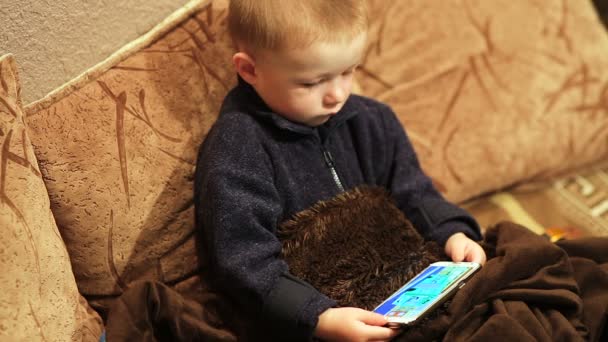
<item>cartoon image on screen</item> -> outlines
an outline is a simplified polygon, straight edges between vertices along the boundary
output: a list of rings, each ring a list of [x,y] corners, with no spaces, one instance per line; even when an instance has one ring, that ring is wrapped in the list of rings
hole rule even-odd
[[[435,302],[442,293],[465,274],[470,269],[465,266],[431,266],[392,296],[374,311],[388,317],[397,317],[406,319],[410,317],[414,319]]]

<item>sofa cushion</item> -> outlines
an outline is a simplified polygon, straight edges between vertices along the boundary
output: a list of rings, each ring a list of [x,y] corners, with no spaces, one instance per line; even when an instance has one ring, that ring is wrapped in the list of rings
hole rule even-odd
[[[367,55],[362,67],[360,82],[363,94],[385,101],[392,106],[407,129],[425,170],[433,179],[438,188],[451,200],[458,201],[528,180],[546,179],[599,161],[608,155],[608,58],[608,37],[590,1],[497,0],[395,1],[372,0],[373,6],[373,26]]]
[[[23,120],[20,95],[20,87],[14,59],[11,55],[4,55],[0,60],[0,226],[3,235],[0,241],[0,312],[0,341],[97,341],[103,328],[101,320],[79,293],[72,270],[68,254],[51,213],[49,199]]]
[[[504,220],[512,221],[525,226],[539,234],[545,234],[553,240],[579,238],[585,236],[608,236],[608,163],[601,163],[597,167],[553,181],[542,181],[524,184],[505,191],[464,202],[463,207],[474,215],[482,227],[487,227]]]
[[[195,250],[193,203],[193,173],[199,144],[215,119],[224,96],[236,81],[230,62],[230,46],[226,31],[226,1],[191,2],[148,33],[74,81],[27,108],[26,122],[50,196],[52,208],[70,254],[77,281],[83,294],[95,299],[112,298],[120,294],[135,280],[155,280],[177,286],[194,277],[199,266]]]

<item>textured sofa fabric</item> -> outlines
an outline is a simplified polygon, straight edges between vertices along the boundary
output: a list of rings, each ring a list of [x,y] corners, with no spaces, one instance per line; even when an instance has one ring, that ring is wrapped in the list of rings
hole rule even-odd
[[[54,214],[70,253],[75,275],[82,293],[100,300],[120,295],[132,281],[143,279],[159,280],[172,285],[192,281],[198,269],[193,226],[192,177],[198,146],[215,118],[224,95],[236,80],[228,62],[230,48],[225,31],[226,11],[217,0],[212,7],[207,0],[176,23],[171,30],[140,50],[133,52],[94,78],[83,80],[76,90],[69,89],[59,97],[28,108],[26,122],[49,192]]]
[[[13,56],[7,55],[0,58],[0,229],[3,235],[0,244],[0,341],[87,341],[96,339],[101,333],[102,325],[100,317],[88,304],[78,291],[67,252],[54,220],[45,186],[28,136],[23,123],[19,81]]]
[[[63,278],[53,283],[59,298],[78,298],[60,242],[65,242],[79,291],[101,312],[135,280],[158,280],[186,294],[202,294],[205,287],[197,272],[201,266],[196,254],[192,204],[192,178],[197,148],[216,118],[223,96],[237,81],[230,62],[231,44],[226,31],[226,0],[194,0],[147,34],[72,82],[24,109],[22,134],[11,133],[11,152],[22,151],[28,136],[35,151],[2,160],[2,190],[20,194],[35,185],[38,203],[25,208],[35,211],[38,224],[57,224],[61,236],[51,228],[52,236],[39,241],[55,243],[54,262],[62,261]],[[461,201],[520,182],[543,179],[605,159],[608,154],[608,93],[607,36],[589,1],[485,0],[400,1],[370,0],[373,5],[372,29],[367,54],[359,74],[360,93],[389,102],[407,128],[424,168],[449,199]],[[28,256],[34,249],[13,217],[2,214],[0,224],[10,237],[25,239],[18,248],[17,239],[2,252],[2,266],[17,269],[13,255],[18,251]],[[0,138],[4,145],[16,116],[3,110]],[[10,296],[9,311],[13,315],[26,304]],[[7,169],[19,167],[20,175],[9,187]],[[51,213],[43,199],[47,196],[38,183],[43,180],[49,195]],[[2,289],[11,288],[11,282],[2,278]],[[35,328],[20,326],[21,331],[36,332]]]
[[[495,0],[395,1],[375,0],[374,27],[368,53],[359,79],[363,93],[385,101],[392,106],[407,129],[420,157],[422,165],[449,199],[461,201],[474,196],[533,179],[543,179],[604,159],[608,153],[608,109],[606,88],[608,84],[608,37],[590,1]]]

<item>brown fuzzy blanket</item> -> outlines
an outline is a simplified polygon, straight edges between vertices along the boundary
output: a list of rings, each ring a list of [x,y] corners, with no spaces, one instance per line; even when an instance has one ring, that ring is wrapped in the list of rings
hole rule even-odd
[[[455,296],[446,310],[440,311],[424,323],[405,331],[395,340],[496,341],[602,341],[608,336],[608,238],[594,238],[564,241],[554,244],[522,227],[505,221],[487,231],[483,244],[489,259],[484,268]],[[282,225],[281,236],[284,242],[284,255],[293,273],[305,279],[344,305],[357,305],[370,308],[380,303],[386,295],[375,290],[390,292],[438,257],[436,246],[425,245],[384,192],[372,189],[361,189],[315,206]],[[134,284],[116,302],[110,311],[106,327],[108,341],[225,341],[246,340],[237,313],[228,300],[213,292],[206,293],[207,302],[203,303],[188,299],[160,283],[144,282]]]
[[[342,306],[353,306],[371,310],[431,263],[446,258],[441,248],[434,242],[425,242],[383,189],[365,187],[346,192],[329,201],[319,202],[311,208],[301,212],[280,226],[279,237],[283,243],[283,257],[289,265],[291,273],[308,282],[321,292],[335,300]]]

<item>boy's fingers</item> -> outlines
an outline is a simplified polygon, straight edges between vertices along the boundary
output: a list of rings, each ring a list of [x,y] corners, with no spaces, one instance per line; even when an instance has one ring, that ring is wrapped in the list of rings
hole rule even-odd
[[[465,257],[464,252],[465,251],[461,248],[454,248],[453,250],[452,248],[452,253],[451,257],[453,261],[458,262],[459,262],[463,261]]]
[[[485,254],[481,248],[474,248],[469,252],[469,256],[467,258],[469,261],[474,262],[481,264],[485,264]]]
[[[481,261],[481,257],[474,252],[472,252],[465,260],[465,261],[470,262],[480,263]]]
[[[359,320],[367,325],[364,327],[365,335],[368,340],[388,340],[396,336],[399,332],[398,330],[385,327],[383,327],[387,322],[385,318],[380,314],[369,311],[362,310]]]
[[[463,259],[464,261],[473,262],[479,262],[480,256],[477,252],[475,248],[467,248],[466,253],[465,251],[465,256]]]
[[[387,322],[383,315],[374,312],[362,310],[362,312],[359,320],[368,325],[375,326],[382,326],[386,324]]]
[[[479,261],[476,261],[482,265],[485,264],[486,260],[486,256],[485,253],[482,248],[480,248],[476,250],[476,254],[478,255]]]
[[[398,335],[400,331],[396,329],[386,328],[387,327],[370,326],[365,327],[365,334],[368,340],[388,340]]]

